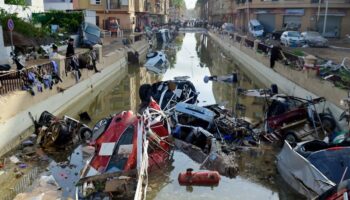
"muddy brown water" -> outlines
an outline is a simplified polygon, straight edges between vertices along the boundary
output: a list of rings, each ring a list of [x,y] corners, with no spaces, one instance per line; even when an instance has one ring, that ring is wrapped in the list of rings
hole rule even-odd
[[[176,76],[189,76],[199,93],[199,105],[205,105],[217,103],[223,105],[227,108],[234,111],[239,115],[247,117],[254,122],[261,120],[264,102],[262,99],[242,97],[235,95],[236,87],[251,88],[259,88],[262,84],[246,75],[234,61],[226,55],[207,37],[198,33],[187,33],[178,35],[172,47],[165,49],[171,64],[169,70],[163,75],[159,76],[149,73],[142,67],[131,65],[121,71],[115,79],[102,88],[98,88],[93,94],[80,103],[67,110],[66,114],[77,118],[77,113],[87,111],[93,120],[88,125],[92,127],[97,121],[109,115],[125,110],[131,110],[136,111],[139,102],[138,95],[138,89],[141,84],[171,79]],[[177,179],[179,173],[191,168],[198,170],[200,166],[180,151],[174,151],[173,161],[166,166],[150,174],[147,199],[163,200],[202,199],[231,199],[303,199],[291,190],[278,174],[275,163],[275,157],[280,148],[263,145],[257,148],[245,149],[236,152],[236,160],[239,166],[239,172],[236,178],[221,177],[219,185],[214,187],[180,186]],[[74,184],[78,180],[80,171],[86,162],[86,156],[82,149],[82,145],[78,147],[57,153],[49,156],[49,160],[45,162],[30,162],[30,168],[38,167],[43,173],[52,173],[58,183],[62,188],[64,198],[74,197]],[[239,80],[238,84],[218,83],[214,82],[204,83],[204,76],[229,74],[233,72],[238,73]],[[245,105],[245,110],[235,110],[237,103]]]

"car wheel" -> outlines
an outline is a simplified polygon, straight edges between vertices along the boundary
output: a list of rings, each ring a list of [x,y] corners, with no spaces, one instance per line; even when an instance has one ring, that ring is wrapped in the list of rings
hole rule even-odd
[[[325,116],[320,116],[321,120],[321,122],[325,131],[329,133],[328,134],[333,132],[334,131],[336,127],[336,123],[334,119],[330,116],[324,115]]]
[[[294,132],[290,131],[286,133],[284,139],[285,140],[290,144],[293,146],[299,141],[299,140]]]
[[[81,127],[79,130],[78,135],[79,133],[80,140],[84,141],[89,140],[92,138],[92,130],[90,128],[86,127]]]

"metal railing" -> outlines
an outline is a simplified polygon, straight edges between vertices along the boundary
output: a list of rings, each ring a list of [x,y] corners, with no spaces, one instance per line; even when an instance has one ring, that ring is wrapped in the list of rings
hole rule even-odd
[[[53,65],[51,61],[46,63],[42,64],[25,68],[19,71],[0,72],[0,95],[5,95],[11,92],[20,90],[24,90],[29,87],[33,85],[30,81],[28,77],[28,72],[32,72],[37,75],[53,74]],[[91,61],[90,60],[91,58],[89,54],[91,52],[84,52],[86,53],[76,54],[79,58],[79,69],[84,68],[93,69],[90,65]],[[71,65],[69,65],[71,58],[66,58],[65,63],[65,70],[66,74],[72,71]],[[96,52],[97,62],[99,57],[98,52]]]
[[[77,65],[78,69],[82,69],[84,68],[91,69],[90,62],[91,64],[91,59],[92,59],[90,55],[90,51],[86,52],[73,55],[76,57],[77,57]],[[67,73],[73,71],[73,67],[72,67],[71,63],[73,56],[71,57],[65,58],[65,73],[67,76]],[[98,62],[98,60],[99,56],[97,51],[96,54],[96,58]]]
[[[25,191],[28,187],[30,185],[37,179],[40,172],[39,168],[35,167],[35,168],[21,178],[20,179],[16,184],[13,189],[8,191],[1,195],[0,200],[13,200],[16,196],[16,195]]]
[[[236,35],[236,42],[241,42],[242,37],[238,35]]]
[[[53,70],[52,64],[53,63],[50,62],[43,64],[26,68],[19,71],[15,71],[5,72],[0,73],[0,95],[4,95],[11,92],[23,89],[25,85],[26,85],[30,84],[28,78],[28,73],[32,71],[32,72],[36,72],[40,74],[51,74]]]
[[[245,41],[245,45],[248,47],[253,48],[254,46],[254,41],[246,38]]]
[[[269,54],[268,53],[270,50],[272,48],[264,44],[260,43],[259,43],[257,47],[257,50],[260,51],[265,54]]]

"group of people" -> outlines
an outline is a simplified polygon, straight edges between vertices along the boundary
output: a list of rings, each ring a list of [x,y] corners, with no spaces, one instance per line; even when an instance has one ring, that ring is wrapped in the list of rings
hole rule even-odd
[[[74,57],[76,56],[74,46],[74,39],[70,38],[68,41],[68,43],[66,51],[66,57],[68,61],[67,65],[68,63],[74,71],[75,70],[79,71],[79,67],[78,63],[74,63]],[[99,72],[100,72],[97,68],[96,64],[97,58],[97,53],[93,46],[90,46],[89,48],[90,50],[89,55],[92,65],[93,68],[96,73]],[[58,48],[56,45],[52,45],[52,52],[49,57],[50,59],[50,60],[58,54]]]

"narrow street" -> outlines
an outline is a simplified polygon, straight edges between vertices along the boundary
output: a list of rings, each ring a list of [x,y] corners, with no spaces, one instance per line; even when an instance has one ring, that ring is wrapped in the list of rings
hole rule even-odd
[[[350,193],[350,0],[45,0],[0,0],[0,200],[305,200],[349,200]]]
[[[136,111],[139,100],[134,94],[136,89],[142,84],[171,79],[177,76],[189,76],[199,92],[199,105],[221,104],[231,111],[236,103],[245,104],[247,109],[239,114],[256,122],[262,118],[263,114],[262,108],[264,104],[264,100],[256,98],[237,97],[235,93],[237,87],[250,88],[259,88],[260,84],[244,74],[232,59],[228,58],[220,51],[210,51],[218,48],[211,40],[201,33],[186,33],[178,36],[176,45],[166,49],[171,65],[169,70],[163,76],[158,76],[146,71],[144,67],[131,65],[116,79],[104,88],[99,88],[98,95],[90,98],[85,105],[78,105],[79,109],[68,109],[65,114],[78,118],[77,114],[84,111],[88,112],[93,120],[87,125],[91,127],[103,117],[126,110]],[[239,174],[234,178],[222,177],[221,183],[217,187],[179,186],[177,179],[178,174],[188,168],[198,170],[200,166],[181,151],[175,151],[172,161],[165,167],[150,174],[148,199],[214,199],[298,199],[302,198],[290,190],[285,184],[277,172],[274,159],[278,149],[267,145],[263,145],[259,147],[236,152],[236,161],[239,166]],[[37,178],[46,175],[52,175],[62,189],[62,197],[67,198],[73,198],[75,194],[74,185],[78,181],[80,172],[86,163],[85,146],[80,145],[76,147],[69,147],[63,152],[53,152],[46,155],[42,154],[37,161],[28,162],[26,172],[30,169],[38,169]],[[215,82],[204,83],[203,77],[218,74],[228,74],[236,71],[239,75],[239,83],[234,84]],[[13,153],[21,155],[24,150],[20,148]],[[36,180],[30,190],[34,189],[38,183]],[[6,192],[9,188],[1,188]],[[42,158],[46,158],[43,162]]]

